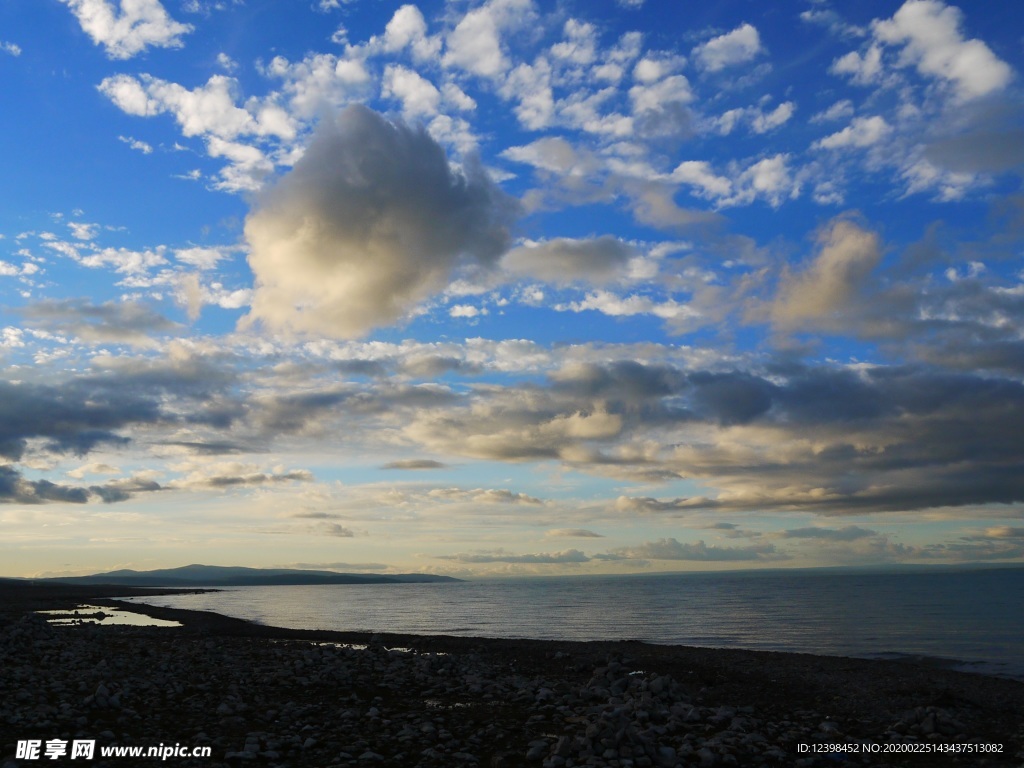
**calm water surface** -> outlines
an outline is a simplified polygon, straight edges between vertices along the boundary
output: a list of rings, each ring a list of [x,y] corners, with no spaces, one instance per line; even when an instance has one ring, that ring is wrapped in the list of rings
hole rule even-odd
[[[242,587],[208,594],[139,598],[138,602],[215,612],[275,626],[333,630],[577,640],[636,639],[648,642],[869,657],[920,655],[962,661],[965,669],[1024,678],[1024,568],[969,571],[885,574],[879,573],[761,572],[511,579],[428,584]]]

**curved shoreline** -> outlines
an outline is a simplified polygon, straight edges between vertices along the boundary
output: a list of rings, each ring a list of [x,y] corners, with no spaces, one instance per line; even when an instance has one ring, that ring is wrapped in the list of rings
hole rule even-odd
[[[566,765],[552,758],[568,749],[558,733],[585,740],[574,722],[622,710],[639,717],[626,724],[639,734],[650,730],[639,704],[655,710],[661,700],[629,686],[657,686],[657,679],[673,681],[662,696],[672,739],[630,746],[636,749],[684,749],[689,739],[701,748],[757,756],[768,764],[827,765],[831,760],[788,753],[790,761],[770,762],[772,751],[795,749],[796,739],[843,739],[845,743],[968,738],[1003,744],[1001,755],[931,755],[926,763],[916,755],[893,756],[864,765],[1019,765],[1024,748],[1024,683],[919,664],[793,653],[653,645],[632,641],[523,640],[291,629],[262,625],[210,612],[127,603],[116,599],[190,590],[132,590],[94,587],[13,589],[4,583],[0,630],[32,631],[73,657],[102,653],[106,663],[127,665],[126,692],[152,684],[149,666],[136,657],[177,663],[182,676],[224,679],[240,700],[256,694],[263,703],[226,717],[221,710],[235,709],[234,698],[220,703],[197,682],[161,703],[161,738],[186,742],[197,728],[222,749],[224,763],[203,761],[204,766],[236,764],[225,755],[241,750],[245,734],[271,734],[276,724],[247,714],[280,698],[313,712],[326,706],[323,695],[354,669],[366,673],[352,689],[366,712],[386,705],[424,727],[437,715],[433,705],[479,713],[470,719],[476,731],[460,743],[484,765]],[[71,608],[85,602],[182,622],[183,627],[48,627],[28,611]],[[40,686],[70,685],[76,678],[61,683],[62,670],[45,669],[50,657],[32,657],[34,646],[11,658]],[[378,728],[376,721],[344,723],[349,708],[306,717],[305,725],[323,731],[332,721],[359,730]],[[356,754],[351,762],[293,750],[280,766],[364,765]],[[552,737],[537,761],[525,759],[538,733],[530,719],[540,714],[552,721],[545,732]],[[420,766],[452,765],[451,750],[437,755],[380,764]],[[763,749],[744,746],[743,718],[759,724],[754,733],[772,737]],[[296,688],[293,660],[305,671],[311,652],[321,674]],[[0,762],[23,732],[5,727],[0,717]],[[419,666],[438,666],[463,682],[451,687],[442,676],[419,680]],[[375,755],[389,747],[393,733],[366,748]],[[487,746],[486,728],[500,726],[502,737]],[[88,711],[78,717],[93,718],[98,727],[109,713]],[[944,734],[940,725],[949,720],[964,731]],[[617,765],[619,760],[597,756],[591,765]],[[555,705],[559,701],[575,715],[563,717]],[[617,680],[599,678],[616,668]],[[734,712],[728,722],[714,713]],[[372,670],[394,670],[390,678]],[[658,765],[656,753],[644,764]],[[369,646],[363,651],[339,646]]]

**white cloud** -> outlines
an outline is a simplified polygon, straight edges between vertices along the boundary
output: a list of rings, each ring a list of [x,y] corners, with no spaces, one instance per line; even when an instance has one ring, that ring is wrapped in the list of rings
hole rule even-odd
[[[487,314],[487,309],[482,310],[472,305],[458,304],[460,305],[453,305],[449,310],[449,315],[453,318],[475,318],[482,314]]]
[[[238,63],[231,58],[228,54],[222,52],[217,55],[217,64],[226,71],[230,73],[236,71],[238,68]]]
[[[873,45],[862,55],[855,50],[835,60],[829,69],[833,74],[849,75],[854,82],[861,85],[867,85],[880,81],[882,74],[882,52],[880,46]]]
[[[771,111],[766,113],[759,107],[738,108],[727,111],[712,122],[715,127],[721,135],[729,135],[740,122],[749,124],[751,131],[756,134],[763,134],[771,131],[788,122],[795,112],[796,105],[790,100],[779,105]]]
[[[153,152],[153,148],[150,144],[132,137],[118,136],[118,140],[126,144],[131,148],[144,154],[150,154]]]
[[[475,110],[477,105],[474,99],[465,93],[457,84],[449,82],[444,84],[441,90],[444,102],[452,107],[461,111],[467,112]]]
[[[300,118],[311,119],[327,109],[339,109],[354,98],[363,94],[371,78],[363,62],[357,58],[340,58],[332,54],[310,54],[301,60],[293,63],[281,55],[272,59],[266,68],[266,75],[282,79],[284,92],[289,98],[290,113]]]
[[[597,290],[587,294],[583,300],[553,306],[558,311],[581,312],[591,310],[610,316],[621,317],[640,315],[652,315],[668,321],[689,319],[699,316],[699,312],[691,306],[669,299],[660,302],[650,297],[638,294],[623,296],[604,290]]]
[[[561,60],[578,65],[585,65],[593,63],[597,57],[596,49],[597,43],[596,29],[593,25],[573,19],[569,19],[565,23],[563,30],[565,35],[565,40],[552,46],[550,50],[552,57],[557,60]]]
[[[752,117],[751,122],[753,131],[758,134],[762,134],[775,129],[788,122],[795,112],[795,103],[788,101],[780,104],[773,110],[768,113],[759,112]]]
[[[69,222],[68,225],[72,231],[72,235],[77,239],[87,241],[95,239],[99,225],[93,223],[77,222]]]
[[[386,26],[383,41],[384,50],[393,53],[409,47],[415,59],[422,61],[434,59],[439,53],[442,39],[438,36],[428,36],[426,22],[420,10],[415,5],[403,5],[395,13]]]
[[[672,172],[672,180],[696,187],[706,195],[714,199],[730,197],[732,191],[732,182],[727,178],[717,175],[712,171],[709,163],[705,161],[684,161]]]
[[[469,72],[486,77],[495,77],[508,70],[508,63],[504,53],[501,38],[503,33],[521,28],[531,21],[536,15],[532,0],[490,0],[483,5],[468,12],[445,40],[446,48],[442,61],[445,66],[461,68]]]
[[[214,75],[202,86],[189,90],[180,85],[143,74],[137,79],[128,75],[117,75],[104,79],[97,88],[126,113],[141,116],[150,116],[166,112],[173,114],[185,136],[210,135],[229,140],[242,135],[274,136],[286,139],[294,138],[296,130],[294,123],[280,108],[271,103],[252,102],[244,108],[237,106],[235,92],[237,80],[224,75]]]
[[[553,122],[556,109],[551,80],[551,68],[545,58],[538,58],[533,65],[523,63],[514,68],[505,79],[499,92],[504,98],[519,101],[514,111],[521,124],[528,129],[537,130],[547,127]]]
[[[977,98],[1002,89],[1008,84],[1013,75],[1011,68],[994,54],[983,41],[975,39],[965,40],[961,32],[963,14],[958,8],[946,5],[939,0],[907,0],[891,19],[873,21],[872,31],[876,39],[887,44],[904,46],[898,62],[900,66],[914,65],[920,74],[939,78],[952,84],[957,97],[962,100]]]
[[[22,51],[21,47],[14,43],[4,41],[0,41],[0,51],[16,57],[21,55]]]
[[[852,147],[862,148],[870,146],[878,142],[892,131],[892,127],[880,115],[864,118],[855,118],[847,127],[816,142],[812,146],[827,149],[836,149]]]
[[[844,119],[850,117],[854,114],[854,108],[852,103],[849,99],[845,99],[836,102],[826,109],[811,116],[810,121],[812,123],[830,122]]]
[[[96,44],[104,46],[110,59],[128,59],[151,46],[171,48],[182,47],[181,36],[192,31],[192,26],[174,21],[167,13],[159,0],[120,0],[120,13],[115,8],[112,2],[105,0],[59,0],[65,3],[77,18],[82,28]]]
[[[382,95],[386,98],[395,98],[401,101],[403,114],[408,120],[437,114],[441,98],[441,92],[430,82],[414,71],[400,65],[390,64],[385,68],[382,86]]]
[[[693,188],[697,196],[712,200],[721,208],[751,203],[761,198],[776,208],[787,198],[796,198],[801,187],[788,168],[789,155],[777,154],[757,161],[743,169],[736,163],[730,164],[730,175],[726,176],[715,173],[707,161],[686,161],[677,166],[670,177],[672,181],[686,184]]]
[[[230,257],[229,249],[224,247],[193,247],[184,249],[178,249],[174,251],[174,256],[178,261],[203,270],[214,269],[220,261]]]
[[[744,23],[730,32],[714,38],[692,50],[692,54],[699,66],[706,71],[713,72],[752,60],[763,50],[757,29],[748,23]]]
[[[907,192],[911,194],[921,192],[935,192],[937,199],[942,202],[948,202],[962,199],[968,190],[978,182],[977,175],[967,172],[956,172],[938,168],[926,159],[921,159],[907,163],[901,174],[908,185]]]
[[[660,111],[668,104],[676,103],[685,104],[693,101],[693,94],[689,82],[684,75],[674,75],[649,85],[636,85],[630,88],[629,94],[635,113],[655,111]]]

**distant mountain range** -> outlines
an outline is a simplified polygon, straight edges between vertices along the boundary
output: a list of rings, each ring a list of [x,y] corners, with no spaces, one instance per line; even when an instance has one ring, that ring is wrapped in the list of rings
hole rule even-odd
[[[262,569],[243,567],[231,567],[194,564],[177,568],[142,571],[124,569],[84,576],[41,579],[32,580],[38,582],[89,585],[105,584],[144,587],[215,587],[238,586],[351,584],[423,583],[461,581],[453,577],[414,573],[410,574],[358,574],[316,570],[284,569]]]

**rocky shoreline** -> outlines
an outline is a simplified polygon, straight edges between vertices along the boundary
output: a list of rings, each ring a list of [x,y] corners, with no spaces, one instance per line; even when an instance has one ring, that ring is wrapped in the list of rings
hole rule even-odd
[[[391,766],[507,768],[734,766],[1024,766],[1024,683],[918,665],[793,654],[607,642],[584,643],[305,631],[266,627],[210,613],[126,604],[109,598],[128,594],[123,588],[40,589],[6,583],[0,590],[0,767],[52,764],[108,766],[161,762],[159,758],[100,758],[101,745],[210,747],[210,758],[172,757],[163,762],[184,768],[245,765],[279,767]],[[182,627],[50,626],[34,610],[72,608],[81,603],[115,606],[181,622]],[[18,760],[16,743],[28,739],[96,740],[94,760]],[[982,745],[1000,745],[1000,752],[981,751]]]

